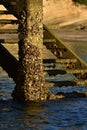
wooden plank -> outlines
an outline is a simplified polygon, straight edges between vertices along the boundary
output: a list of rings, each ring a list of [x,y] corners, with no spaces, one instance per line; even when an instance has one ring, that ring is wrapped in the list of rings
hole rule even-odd
[[[18,20],[14,20],[6,19],[0,19],[0,24],[18,24]]]
[[[64,63],[62,64],[67,63],[76,63],[77,61],[77,59],[72,59],[74,58],[70,59],[43,59],[43,63],[46,63],[44,64],[49,63]]]
[[[0,14],[2,15],[3,14],[13,14],[13,12],[11,11],[4,10],[0,10]]]
[[[87,73],[87,69],[83,68],[85,69],[66,69],[66,72],[70,74],[76,74],[81,73],[82,74]]]
[[[0,43],[11,43],[9,44],[14,43],[18,43],[18,39],[0,39]]]
[[[7,33],[17,33],[19,31],[16,29],[0,29],[0,34]]]
[[[47,75],[51,75],[49,76],[54,75],[55,76],[59,74],[67,74],[65,73],[70,74],[83,74],[81,75],[86,74],[87,74],[87,69],[65,69],[67,70],[63,69],[65,70],[61,69],[46,69],[45,71],[49,74]]]
[[[43,59],[43,62],[44,64],[49,63],[56,63],[56,59]]]
[[[87,88],[87,80],[79,80],[75,82],[77,83],[75,84],[80,85],[85,85]]]
[[[56,63],[63,63],[61,64],[70,63],[76,63],[77,61],[77,59],[58,59],[57,58]]]
[[[59,47],[60,45],[66,48],[69,53],[72,57],[77,59],[80,65],[81,62],[82,66],[87,67],[87,63],[81,59],[78,55],[67,46],[65,45],[63,41],[56,37],[52,32],[52,31],[49,30],[50,29],[46,27],[48,26],[44,25],[44,29],[47,31],[49,31],[48,32],[52,38],[54,38],[56,41],[56,43]]]
[[[47,75],[54,76],[58,74],[62,74],[60,75],[65,74],[66,74],[66,71],[64,70],[56,69],[53,69],[49,70],[44,70],[49,74]]]
[[[18,62],[16,58],[12,55],[11,55],[7,49],[2,45],[0,43],[0,66],[8,73],[9,77],[14,78],[12,79],[16,82],[17,75],[18,71],[17,73],[18,69]]]

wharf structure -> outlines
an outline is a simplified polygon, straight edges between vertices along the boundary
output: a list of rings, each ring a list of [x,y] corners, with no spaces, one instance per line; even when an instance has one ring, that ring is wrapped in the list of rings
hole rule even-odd
[[[66,87],[68,92],[68,87],[72,87],[76,86],[78,88],[82,85],[86,87],[87,83],[87,64],[76,54],[69,47],[64,44],[64,42],[57,38],[47,26],[43,24],[43,4],[42,0],[20,0],[22,1],[16,0],[1,0],[0,4],[5,6],[4,7],[8,10],[0,10],[0,15],[4,15],[8,16],[10,14],[14,15],[16,18],[15,20],[11,19],[0,19],[0,25],[10,24],[15,25],[19,24],[17,29],[11,28],[13,29],[0,29],[0,33],[3,34],[7,33],[12,34],[17,34],[18,32],[18,39],[8,39],[10,38],[4,39],[0,38],[0,65],[16,83],[15,89],[12,94],[13,99],[16,99],[20,101],[33,101],[46,100],[55,99],[61,97],[61,95],[64,97],[71,96],[72,94],[76,96],[76,94],[80,96],[86,96],[86,93],[73,91],[72,93],[63,93],[61,87],[64,86]],[[2,44],[3,42],[3,44],[7,43],[15,45],[12,43],[18,43],[19,51],[19,60],[18,60],[6,50]],[[66,76],[64,75],[69,74],[76,76],[76,80],[71,81],[69,80],[63,81],[50,79],[51,76],[62,75]],[[45,46],[47,51],[49,50],[55,57],[56,58],[43,58],[41,52],[42,54],[42,52],[41,48],[43,44],[44,48]],[[59,87],[60,91],[56,94],[52,93],[46,85],[49,81],[53,86],[51,87]],[[48,74],[49,78],[46,78]]]

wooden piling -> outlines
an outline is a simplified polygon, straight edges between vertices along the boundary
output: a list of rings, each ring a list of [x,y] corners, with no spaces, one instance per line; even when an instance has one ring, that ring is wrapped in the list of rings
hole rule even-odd
[[[44,86],[44,78],[42,60],[40,49],[40,47],[43,42],[43,25],[42,21],[43,13],[43,5],[42,0],[22,0],[22,4],[23,4],[22,8],[20,12],[19,23],[19,66],[17,78],[18,79],[17,82],[15,89],[12,94],[13,98],[22,101],[29,101],[34,100],[32,101],[42,100],[46,100],[50,94],[49,90],[45,87]]]

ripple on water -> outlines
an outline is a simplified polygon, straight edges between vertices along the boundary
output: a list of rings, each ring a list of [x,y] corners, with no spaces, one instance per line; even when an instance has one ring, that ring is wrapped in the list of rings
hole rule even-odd
[[[87,130],[87,98],[78,98],[62,99],[50,101],[40,102],[34,103],[36,102],[32,102],[25,104],[21,103],[11,100],[11,93],[14,88],[15,84],[14,83],[11,79],[9,81],[7,76],[6,73],[2,72],[2,70],[0,70],[0,130]],[[80,89],[82,89],[81,87]]]
[[[73,98],[69,99],[63,99],[51,101],[41,102],[36,103],[32,102],[25,104],[13,101],[14,100],[5,100],[7,101],[0,100],[0,129],[3,130],[7,129],[12,130],[49,130],[74,130],[72,129],[81,130],[86,130],[87,126],[87,98],[80,98],[74,99],[76,98]]]

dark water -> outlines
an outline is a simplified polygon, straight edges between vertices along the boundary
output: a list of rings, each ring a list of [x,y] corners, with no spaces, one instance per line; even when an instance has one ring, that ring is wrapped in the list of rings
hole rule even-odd
[[[10,80],[6,74],[1,68],[0,71],[0,130],[87,130],[87,98],[78,98],[62,99],[50,101],[40,102],[34,103],[36,102],[32,102],[25,104],[20,103],[12,100],[11,93],[13,90],[15,85],[11,78]],[[87,46],[86,44],[83,50],[82,47],[82,43],[81,45],[81,49],[78,45],[76,50],[77,52],[77,48],[80,54],[85,54],[81,56],[86,60],[87,59],[87,55],[86,51]],[[74,49],[74,45],[73,43],[73,47]],[[82,49],[82,53],[81,51]]]
[[[0,130],[86,130],[87,128],[87,98],[79,98],[75,99],[70,99],[64,100],[64,99],[52,101],[49,101],[41,103],[36,103],[22,104],[15,102],[14,102],[11,100],[4,101],[0,101]]]

